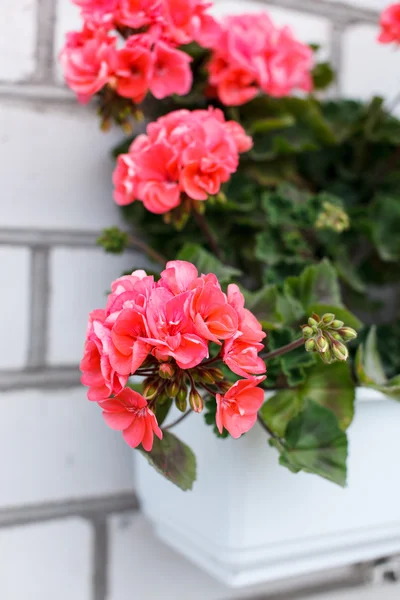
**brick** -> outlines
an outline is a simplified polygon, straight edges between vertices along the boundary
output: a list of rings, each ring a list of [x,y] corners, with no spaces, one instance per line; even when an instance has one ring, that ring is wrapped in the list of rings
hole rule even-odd
[[[375,95],[380,95],[389,100],[397,94],[400,88],[400,81],[392,75],[398,71],[400,63],[399,55],[389,46],[378,44],[376,40],[378,29],[372,26],[364,25],[358,25],[349,28],[344,35],[343,46],[344,57],[341,77],[342,89],[342,94],[348,97],[359,98],[365,100]]]
[[[289,26],[297,37],[302,41],[306,43],[315,43],[321,45],[321,51],[320,56],[327,56],[329,45],[330,29],[329,22],[325,19],[310,14],[271,6],[262,1],[248,0],[245,3],[240,0],[220,0],[213,8],[214,13],[217,17],[221,17],[226,14],[240,14],[244,12],[250,13],[259,12],[267,12],[278,26]]]
[[[64,45],[65,41],[65,36],[67,32],[80,30],[82,26],[82,18],[80,17],[79,8],[72,4],[71,0],[54,0],[57,4],[57,16],[55,26],[55,34],[54,43],[56,67],[56,76],[58,81],[62,82],[64,79],[61,67],[58,61],[58,58],[60,51]]]
[[[35,66],[36,19],[36,0],[2,0],[1,5],[1,13],[3,26],[0,38],[0,81],[5,81],[14,82],[24,80],[33,73]]]
[[[90,524],[78,519],[69,519],[65,521],[36,525],[0,531],[0,575],[1,597],[5,600],[87,600],[91,597],[91,568],[92,534]]]
[[[26,360],[26,351],[28,342],[29,300],[29,274],[30,266],[29,251],[21,248],[0,247],[0,278],[3,283],[0,305],[2,314],[8,317],[2,319],[0,349],[0,369],[7,369],[22,368]]]
[[[126,253],[122,255],[114,255],[106,254],[100,247],[91,249],[57,249],[53,251],[51,259],[51,269],[52,291],[50,306],[50,327],[48,361],[52,364],[78,364],[81,358],[85,336],[88,314],[96,308],[101,308],[105,306],[107,292],[110,288],[110,284],[124,272],[148,266],[148,262],[145,257],[134,253]]]
[[[107,135],[99,131],[98,122],[94,110],[76,105],[55,110],[43,105],[40,109],[6,103],[1,107],[0,130],[0,159],[2,167],[2,200],[0,204],[0,223],[4,226],[96,230],[120,222],[120,213],[112,198],[112,174],[114,163],[110,156],[111,148],[123,137],[121,133],[114,130]]]
[[[54,391],[45,390],[39,391],[28,390],[2,394],[2,417],[0,421],[0,471],[2,475],[0,483],[0,507],[72,498],[103,495],[131,491],[132,487],[131,464],[132,450],[124,443],[120,434],[112,431],[105,425],[98,405],[87,401],[84,387],[74,389]]]

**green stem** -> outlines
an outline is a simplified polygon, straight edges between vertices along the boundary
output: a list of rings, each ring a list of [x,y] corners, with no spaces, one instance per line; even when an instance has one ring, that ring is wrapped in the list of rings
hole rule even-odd
[[[170,430],[184,420],[187,416],[193,412],[192,409],[190,409],[186,412],[176,420],[172,422],[172,423],[165,427],[163,427],[163,430],[166,431]]]
[[[285,449],[282,441],[280,437],[272,431],[259,414],[258,413],[257,418],[257,419],[259,423],[262,427],[268,434],[268,435],[274,439],[279,450],[282,451]]]
[[[305,341],[303,337],[299,339],[290,343],[276,350],[270,352],[260,356],[266,361],[274,358],[288,353],[301,347]]]
[[[137,238],[130,234],[129,239],[129,245],[134,246],[144,251],[150,258],[163,267],[165,267],[167,260],[159,253],[143,241]]]
[[[200,229],[207,241],[212,251],[216,257],[220,260],[222,260],[222,254],[217,242],[203,214],[197,211],[196,207],[193,206],[193,214],[196,221]]]

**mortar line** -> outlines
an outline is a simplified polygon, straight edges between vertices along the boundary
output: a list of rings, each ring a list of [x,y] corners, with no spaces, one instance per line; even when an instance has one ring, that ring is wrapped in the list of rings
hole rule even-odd
[[[342,85],[341,77],[342,79],[343,56],[343,39],[346,28],[346,23],[342,20],[339,19],[332,22],[330,28],[330,62],[335,73],[335,80],[329,91],[329,97],[338,98],[340,97],[342,89]]]
[[[379,19],[380,11],[371,9],[367,9],[348,5],[343,2],[326,2],[322,0],[290,0],[261,0],[270,6],[275,6],[300,12],[310,15],[323,17],[334,20],[340,18],[348,22],[360,22],[377,24]]]
[[[109,534],[106,516],[92,518],[92,524],[94,535],[92,546],[92,600],[107,600],[108,594],[108,579],[109,539]]]
[[[36,33],[36,44],[35,51],[36,67],[33,76],[29,79],[34,82],[47,83],[54,81],[55,26],[57,7],[57,0],[36,0],[37,6]]]
[[[0,528],[13,528],[32,524],[65,519],[73,517],[78,517],[91,520],[99,516],[104,516],[108,514],[117,514],[136,511],[139,507],[138,501],[135,494],[131,492],[124,492],[119,494],[91,497],[80,499],[67,499],[60,501],[55,501],[28,505],[16,507],[6,507],[0,509]]]
[[[32,389],[55,390],[76,388],[81,386],[79,366],[71,365],[73,366],[49,366],[41,368],[27,368],[19,370],[0,370],[0,392],[15,391],[25,389]]]
[[[48,335],[49,298],[50,294],[49,253],[49,248],[45,247],[38,247],[31,249],[30,280],[30,305],[28,350],[27,357],[27,366],[30,368],[38,368],[44,365],[46,360]]]

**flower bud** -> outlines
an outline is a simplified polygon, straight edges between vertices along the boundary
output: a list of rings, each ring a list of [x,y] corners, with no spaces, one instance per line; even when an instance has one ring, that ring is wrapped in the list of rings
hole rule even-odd
[[[348,350],[346,346],[340,342],[335,342],[332,346],[332,351],[336,359],[340,361],[346,361],[349,355]]]
[[[192,388],[189,395],[189,401],[190,405],[194,412],[199,413],[203,410],[203,401],[201,396],[197,390],[193,388]]]
[[[308,324],[311,328],[316,327],[318,326],[318,322],[314,319],[311,316],[308,320]]]
[[[343,321],[338,320],[334,320],[331,325],[332,328],[334,329],[338,329],[342,328],[344,324]]]
[[[205,370],[200,372],[200,378],[202,382],[213,385],[215,382],[215,380],[209,370]]]
[[[175,373],[175,369],[173,365],[169,362],[165,362],[160,364],[159,369],[159,374],[161,378],[166,379],[171,379]]]
[[[224,378],[225,377],[221,369],[217,368],[212,368],[207,371],[211,374],[214,379],[214,381],[222,381]]]
[[[175,400],[176,407],[177,407],[179,411],[184,412],[186,411],[187,407],[187,390],[186,386],[181,388],[180,389]]]
[[[331,313],[326,313],[322,318],[321,320],[324,325],[330,325],[335,319],[335,315]]]
[[[327,364],[328,364],[332,363],[333,359],[332,353],[330,349],[328,348],[324,353],[320,353],[320,355],[323,361]]]
[[[330,334],[333,338],[334,339],[340,342],[344,341],[343,340],[341,334],[337,332],[334,332]]]
[[[313,334],[314,333],[312,328],[308,326],[303,326],[302,330],[303,334],[303,336],[305,339],[310,338]]]
[[[169,397],[171,398],[175,398],[177,395],[179,391],[180,387],[178,382],[176,381],[170,381],[167,385],[166,391],[167,391]]]
[[[143,386],[143,396],[148,400],[153,399],[156,395],[159,389],[159,382],[157,382],[153,380],[145,380]]]
[[[325,337],[321,334],[320,333],[316,340],[316,343],[318,351],[322,353],[326,352],[326,351],[328,348],[329,347],[328,342]]]
[[[312,352],[316,350],[316,344],[314,339],[308,339],[305,343],[305,348],[307,352]]]
[[[357,336],[357,332],[353,329],[349,327],[343,327],[339,329],[339,332],[342,337],[344,341],[349,341],[356,338]]]

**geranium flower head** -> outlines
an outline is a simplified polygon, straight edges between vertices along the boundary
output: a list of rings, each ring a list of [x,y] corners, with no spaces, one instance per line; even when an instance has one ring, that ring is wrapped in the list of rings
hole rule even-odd
[[[394,43],[400,43],[400,3],[394,3],[386,8],[382,13],[380,19],[380,32],[378,37],[378,41],[383,44]]]
[[[65,79],[68,85],[77,95],[79,101],[86,104],[92,96],[106,85],[115,69],[116,53],[116,38],[109,35],[107,29],[85,25],[82,31],[67,34],[66,43],[60,54],[60,61],[64,71]]]
[[[193,200],[207,200],[208,196],[217,194],[222,186],[237,169],[239,161],[239,153],[249,150],[252,145],[252,140],[237,122],[226,122],[222,111],[214,109],[192,111],[184,110],[174,111],[147,126],[147,135],[141,136],[132,145],[128,154],[120,157],[114,176],[115,189],[114,200],[121,205],[130,203],[136,199],[142,201],[148,210],[157,214],[168,212],[180,204],[184,195]]]
[[[152,447],[153,433],[160,434],[152,409],[159,399],[166,396],[179,399],[180,405],[186,402],[186,396],[196,412],[202,412],[203,402],[195,383],[216,385],[215,393],[219,403],[218,422],[235,435],[248,430],[254,419],[252,411],[261,392],[253,389],[264,377],[255,378],[254,374],[264,373],[267,368],[258,354],[263,347],[261,341],[265,335],[255,317],[244,307],[244,298],[237,286],[231,285],[225,295],[215,274],[199,274],[197,268],[189,262],[179,260],[168,262],[158,281],[141,269],[114,281],[104,309],[95,310],[90,315],[87,329],[84,356],[81,363],[82,382],[89,387],[88,398],[101,404],[106,422],[113,428],[124,432],[124,438],[133,448],[141,443],[146,450]],[[222,395],[229,385],[223,380],[221,390],[216,383],[225,377],[222,371],[214,366],[222,362],[236,374],[245,378]],[[129,377],[134,374],[147,376],[144,397],[126,387]],[[219,347],[217,356],[209,355]],[[209,393],[210,387],[203,387]]]
[[[225,105],[232,106],[247,103],[261,91],[273,96],[285,96],[297,89],[311,92],[312,86],[311,72],[313,65],[313,54],[311,48],[295,39],[290,29],[286,27],[281,29],[276,27],[266,13],[248,14],[227,17],[221,24],[221,30],[212,47],[213,51],[209,67],[209,82],[219,98]]]

